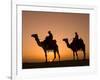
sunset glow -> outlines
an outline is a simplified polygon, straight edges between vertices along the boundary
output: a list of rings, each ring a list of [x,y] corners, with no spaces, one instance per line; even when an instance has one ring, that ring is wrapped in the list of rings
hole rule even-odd
[[[71,42],[75,36],[74,32],[78,32],[79,36],[79,37],[83,39],[86,46],[86,57],[88,60],[89,56],[89,14],[72,13],[64,13],[48,12],[43,12],[27,11],[23,11],[22,14],[22,19],[23,37],[22,41],[23,45],[22,49],[22,58],[23,62],[30,62],[28,63],[35,62],[45,62],[45,54],[42,48],[43,47],[38,46],[38,45],[34,38],[30,36],[34,33],[37,34],[38,34],[40,41],[46,40],[45,39],[45,37],[48,36],[48,32],[50,29],[53,35],[53,39],[55,39],[59,48],[59,52],[61,57],[61,61],[66,60],[72,60],[73,58],[73,53],[71,49],[67,47],[65,43],[62,39],[64,38],[68,38],[69,39],[69,43],[71,43]],[[51,63],[54,57],[54,56],[53,52],[48,52],[48,61]],[[83,54],[82,51],[80,51],[78,52],[79,56],[79,59],[81,59],[83,58]],[[56,53],[56,61],[58,61],[58,56]]]

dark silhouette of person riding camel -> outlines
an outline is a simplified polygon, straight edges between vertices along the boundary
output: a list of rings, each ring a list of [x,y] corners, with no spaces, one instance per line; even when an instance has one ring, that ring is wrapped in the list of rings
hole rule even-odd
[[[75,32],[75,37],[73,39],[74,42],[77,42],[79,38],[79,36],[77,32]]]
[[[77,32],[75,32],[75,36],[72,41],[73,42],[69,43],[68,38],[64,38],[63,40],[66,44],[68,48],[70,48],[73,52],[73,58],[75,61],[75,54],[77,56],[77,60],[78,60],[78,56],[77,51],[82,50],[84,55],[83,61],[84,59],[85,61],[86,56],[85,49],[85,44],[82,38],[79,38],[79,36]]]
[[[48,43],[50,45],[53,40],[53,36],[51,32],[52,31],[48,31],[48,34],[50,35],[46,36],[45,41],[47,45],[48,48]]]
[[[75,38],[74,36],[73,41],[74,45],[78,46],[78,43],[77,45],[79,38],[79,36],[77,32],[75,32]]]
[[[38,36],[38,34],[32,34],[31,37],[33,37],[37,43],[38,45],[38,46],[42,47],[45,53],[45,58],[47,63],[47,54],[50,50],[51,51],[54,53],[54,59],[52,60],[53,62],[56,58],[56,54],[57,52],[59,59],[59,63],[60,61],[60,57],[58,45],[57,46],[56,40],[53,39],[53,35],[52,35],[51,31],[48,31],[48,34],[50,35],[46,36],[45,40],[41,41],[40,40]]]
[[[79,37],[78,33],[76,31],[75,33],[75,39],[77,40]]]
[[[51,32],[52,31],[48,31],[49,36],[48,36],[50,40],[53,40],[53,36]]]

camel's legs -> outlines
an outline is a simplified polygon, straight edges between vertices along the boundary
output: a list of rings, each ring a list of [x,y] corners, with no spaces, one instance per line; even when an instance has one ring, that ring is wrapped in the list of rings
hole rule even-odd
[[[84,46],[82,48],[84,57],[83,60],[87,59],[86,58],[85,47],[85,43]]]
[[[73,50],[73,60],[75,60],[75,54]]]
[[[82,47],[83,55],[84,55],[83,60],[87,59],[86,58],[85,49],[85,44],[83,48]]]
[[[77,61],[78,59],[78,55],[76,50]]]
[[[85,51],[83,51],[84,57],[83,59],[85,60],[86,56]]]
[[[59,60],[60,62],[60,57],[59,50],[57,50],[58,58],[59,56]]]
[[[56,56],[56,51],[54,51],[54,57],[53,62],[55,60]]]
[[[47,63],[47,52],[45,50],[45,57]]]

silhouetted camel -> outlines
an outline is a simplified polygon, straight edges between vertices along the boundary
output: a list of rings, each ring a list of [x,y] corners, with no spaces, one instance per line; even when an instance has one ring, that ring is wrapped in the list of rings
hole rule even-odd
[[[77,59],[78,61],[78,56],[77,52],[78,50],[82,50],[84,55],[84,59],[83,57],[84,61],[86,57],[85,52],[85,45],[82,39],[78,39],[76,43],[74,40],[69,44],[68,39],[66,38],[62,40],[65,41],[66,45],[67,43],[67,47],[72,49],[73,53],[73,58],[75,61],[75,54],[76,52]]]
[[[52,40],[51,42],[47,44],[46,40],[42,41],[40,41],[37,34],[33,34],[31,35],[34,39],[35,37],[36,43],[37,41],[38,46],[42,47],[45,53],[46,63],[47,61],[47,51],[53,51],[54,53],[54,57],[53,62],[55,60],[56,56],[56,52],[57,52],[59,59],[60,62],[60,56],[57,44],[56,45],[56,40]]]

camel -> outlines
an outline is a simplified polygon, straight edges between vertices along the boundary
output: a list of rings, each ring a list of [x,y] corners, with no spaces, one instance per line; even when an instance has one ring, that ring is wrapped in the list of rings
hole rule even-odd
[[[37,42],[38,46],[42,47],[45,53],[46,64],[47,62],[47,52],[49,51],[53,51],[54,55],[54,57],[53,62],[56,58],[56,52],[57,52],[59,59],[59,63],[60,61],[60,56],[58,48],[58,45],[56,44],[56,40],[51,40],[53,41],[47,44],[46,41],[47,40],[41,41],[40,41],[37,34],[32,34],[31,37],[35,38],[36,42]]]
[[[74,40],[69,44],[68,39],[69,38],[65,38],[65,39],[62,40],[65,41],[66,44],[68,48],[70,48],[73,52],[73,60],[75,60],[75,54],[77,56],[77,60],[78,60],[78,56],[77,51],[81,50],[82,51],[83,51],[84,58],[83,59],[84,61],[86,57],[85,52],[85,45],[82,39],[78,39],[76,43]]]

